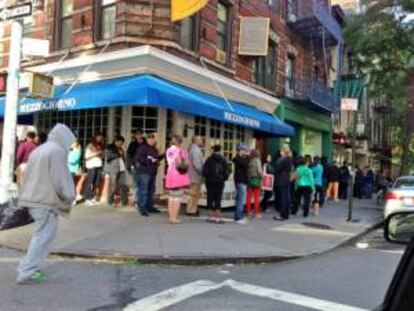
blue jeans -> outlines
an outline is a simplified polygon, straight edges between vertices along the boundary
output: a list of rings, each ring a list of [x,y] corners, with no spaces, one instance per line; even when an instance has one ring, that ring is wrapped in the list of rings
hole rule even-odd
[[[133,194],[133,200],[134,204],[138,204],[138,190],[136,174],[137,174],[135,168],[132,168],[130,172],[132,178]]]
[[[243,219],[243,217],[244,205],[246,201],[247,185],[242,183],[236,183],[236,204],[234,216],[235,221],[237,221]]]
[[[137,187],[138,185],[137,197],[138,195],[138,208],[141,213],[147,213],[154,209],[154,198],[156,186],[156,175],[142,174],[135,174],[136,182]]]

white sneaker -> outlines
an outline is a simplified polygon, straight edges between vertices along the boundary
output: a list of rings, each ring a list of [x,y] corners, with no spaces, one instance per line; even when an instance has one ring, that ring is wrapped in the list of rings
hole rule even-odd
[[[97,202],[93,200],[86,200],[85,205],[88,206],[93,206],[97,205]]]
[[[246,219],[241,219],[237,221],[235,221],[236,224],[240,224],[243,225],[247,224],[247,223]]]

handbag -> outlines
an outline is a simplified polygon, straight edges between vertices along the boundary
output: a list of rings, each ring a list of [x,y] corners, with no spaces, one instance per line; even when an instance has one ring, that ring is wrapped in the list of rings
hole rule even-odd
[[[274,179],[274,175],[270,174],[265,174],[263,175],[262,184],[262,190],[267,191],[273,191],[275,178]]]
[[[179,173],[182,174],[182,175],[187,173],[189,168],[189,166],[188,164],[182,156],[182,152],[180,150],[180,161],[176,164],[176,168]]]
[[[262,181],[261,177],[250,177],[249,180],[249,186],[253,188],[260,188],[262,183]]]

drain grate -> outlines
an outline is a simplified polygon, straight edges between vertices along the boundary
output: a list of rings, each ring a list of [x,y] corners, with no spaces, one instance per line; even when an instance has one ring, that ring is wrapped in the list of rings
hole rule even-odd
[[[305,222],[301,224],[303,225],[314,229],[323,230],[333,230],[331,229],[333,228],[328,225],[315,223],[309,222]]]

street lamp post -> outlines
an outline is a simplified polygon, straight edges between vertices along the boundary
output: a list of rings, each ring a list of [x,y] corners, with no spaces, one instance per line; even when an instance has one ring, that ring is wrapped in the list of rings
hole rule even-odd
[[[351,158],[352,156],[351,165],[351,171],[350,190],[348,202],[348,216],[347,221],[352,221],[353,217],[354,194],[354,188],[356,173],[355,169],[356,165],[356,139],[357,121],[358,111],[354,111],[353,114],[352,136],[351,141]]]
[[[21,56],[22,36],[23,28],[21,22],[16,20],[12,21],[11,41],[8,71],[6,96],[5,105],[4,126],[3,130],[1,162],[0,191],[0,204],[4,204],[11,200],[16,194],[13,185],[14,166],[16,141],[17,113],[19,94],[19,83]]]

